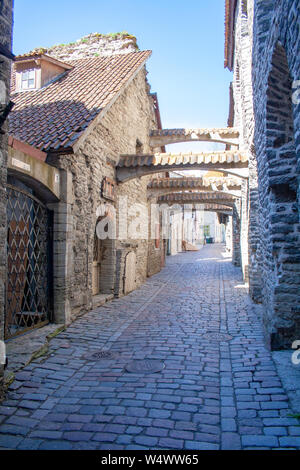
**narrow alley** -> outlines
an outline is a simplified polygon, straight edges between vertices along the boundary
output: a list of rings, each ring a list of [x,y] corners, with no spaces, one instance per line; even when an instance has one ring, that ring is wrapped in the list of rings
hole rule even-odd
[[[257,312],[257,307],[251,302],[239,268],[233,266],[230,259],[225,256],[223,245],[206,245],[201,251],[184,253],[168,258],[166,267],[159,273],[153,276],[141,287],[127,296],[110,302],[81,317],[51,341],[48,353],[32,362],[16,375],[5,400],[0,407],[0,449],[194,449],[203,450],[264,448],[300,448],[300,427],[297,419],[293,418],[286,393],[279,378],[271,354],[264,344],[263,330]],[[132,372],[135,365],[139,373]]]

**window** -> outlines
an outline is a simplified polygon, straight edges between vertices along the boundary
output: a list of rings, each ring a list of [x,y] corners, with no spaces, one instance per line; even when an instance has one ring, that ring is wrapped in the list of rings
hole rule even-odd
[[[35,87],[35,70],[33,69],[34,70],[29,70],[22,72],[21,79],[21,89],[25,90],[30,89],[34,89]]]
[[[102,183],[102,197],[113,201],[115,200],[115,186],[114,181],[106,177],[104,177]]]

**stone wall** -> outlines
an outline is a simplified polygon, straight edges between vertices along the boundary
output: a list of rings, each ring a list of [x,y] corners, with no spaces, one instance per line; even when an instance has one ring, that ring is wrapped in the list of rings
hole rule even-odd
[[[249,223],[249,183],[247,179],[243,179],[241,182],[241,188],[240,211],[241,215],[240,236],[240,245],[241,261],[241,265],[243,273],[243,277],[245,282],[249,282],[249,225],[251,226]]]
[[[227,220],[227,222],[225,226],[225,242],[226,252],[227,254],[232,256],[232,250],[233,246],[232,239],[232,231],[233,225],[232,216],[229,216]]]
[[[3,340],[4,332],[4,291],[6,275],[6,197],[5,190],[7,175],[7,152],[8,146],[7,127],[6,122],[2,127],[3,134],[0,130],[0,340]],[[8,51],[11,51],[12,39],[12,0],[3,0],[0,5],[0,44],[5,47]],[[0,61],[0,116],[6,107],[9,101],[10,72],[11,66],[11,62],[9,58],[1,54]],[[1,395],[3,367],[0,364],[0,395]]]
[[[300,306],[299,201],[299,163],[297,159],[300,143],[299,116],[299,101],[293,99],[295,81],[300,79],[300,60],[299,56],[300,36],[299,30],[300,6],[298,0],[239,0],[237,4],[235,26],[234,77],[233,87],[234,103],[234,125],[239,126],[242,131],[240,147],[249,153],[248,224],[249,254],[249,273],[250,293],[253,299],[264,303],[264,322],[268,339],[272,348],[291,347],[292,341],[300,338]]]
[[[147,197],[147,185],[151,177],[147,176],[117,185],[115,178],[115,168],[121,154],[136,154],[137,142],[142,145],[144,153],[150,152],[149,141],[149,130],[157,127],[152,98],[149,94],[149,87],[146,80],[147,71],[143,67],[100,121],[84,134],[75,146],[75,155],[67,155],[51,157],[50,163],[66,171],[72,178],[72,195],[68,218],[70,225],[69,236],[65,238],[68,249],[68,259],[64,262],[69,272],[61,286],[56,279],[56,296],[60,297],[67,296],[71,320],[92,306],[92,271],[95,231],[101,204],[107,207],[111,205],[117,211],[117,237],[120,220],[119,215],[119,206],[125,202],[129,210],[129,223],[134,216],[137,208],[133,208],[133,204],[139,203],[144,205],[145,209],[140,223],[147,223],[149,204]],[[124,278],[125,260],[128,253],[132,251],[136,254],[135,287],[141,285],[147,277],[148,263],[148,238],[135,239],[126,234],[122,240],[115,240],[110,247],[106,247],[106,275],[110,267],[110,275],[101,281],[105,283],[105,293],[112,293],[119,296],[124,294]],[[101,197],[101,186],[104,176],[115,181],[116,199],[114,203]],[[161,268],[156,259],[161,259],[161,250],[156,250],[156,257],[151,260],[157,267],[150,274]]]
[[[260,255],[262,259],[262,273],[265,280],[262,291],[262,296],[265,307],[265,315],[264,319],[267,331],[271,338],[271,346],[275,349],[285,347],[290,348],[293,340],[300,339],[300,276],[299,174],[300,126],[300,100],[293,100],[293,83],[300,79],[300,33],[299,29],[300,7],[298,0],[257,1],[255,2],[254,21],[253,68],[253,86],[255,121],[255,144],[257,164],[260,208]]]
[[[92,33],[74,42],[67,44],[62,44],[50,47],[51,48],[37,48],[33,50],[36,52],[42,52],[59,60],[67,62],[71,60],[101,56],[105,56],[119,54],[125,54],[135,52],[139,49],[137,45],[135,37],[126,32],[121,33],[107,34]]]
[[[233,208],[232,223],[232,261],[235,266],[241,266],[241,201],[237,199],[235,203]]]
[[[156,273],[160,271],[165,264],[166,248],[167,240],[162,238],[168,236],[163,233],[162,225],[164,222],[163,217],[160,211],[154,220],[153,211],[150,206],[149,229],[149,233],[151,238],[149,242],[148,249],[147,275],[149,277]],[[154,202],[150,200],[150,204]],[[153,229],[151,225],[152,220]]]
[[[252,88],[252,73],[251,60],[253,36],[253,9],[254,5],[253,0],[239,0],[236,7],[235,38],[232,94],[233,92],[234,110],[232,125],[240,128],[240,139],[239,144],[242,151],[247,153],[249,158],[249,183],[243,181],[241,194],[242,194],[241,208],[242,208],[240,224],[241,260],[241,265],[243,272],[244,280],[250,279],[250,293],[253,299],[258,300],[260,297],[259,290],[261,286],[260,279],[260,270],[257,259],[257,245],[259,237],[259,227],[257,223],[257,198],[258,200],[257,189],[256,160],[254,150],[254,118]]]

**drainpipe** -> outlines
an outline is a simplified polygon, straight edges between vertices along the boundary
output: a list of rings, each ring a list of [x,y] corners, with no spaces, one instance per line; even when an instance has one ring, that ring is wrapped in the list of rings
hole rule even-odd
[[[184,227],[185,214],[184,210],[184,206],[183,205],[182,212],[182,241],[185,240]]]

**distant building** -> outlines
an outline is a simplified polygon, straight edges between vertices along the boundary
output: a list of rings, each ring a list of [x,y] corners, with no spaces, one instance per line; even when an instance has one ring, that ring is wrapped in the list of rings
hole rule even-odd
[[[190,204],[184,205],[178,205],[174,204],[174,210],[170,209],[168,249],[167,254],[174,255],[184,251],[184,241],[199,247],[206,243],[206,239],[210,239],[214,243],[226,243],[226,232],[229,226],[229,218],[220,217],[220,213],[206,210],[204,205]],[[214,172],[207,172],[204,177],[208,185],[219,179],[220,173]],[[170,172],[170,178],[177,178],[188,177],[185,172]],[[233,251],[231,245],[232,239],[227,238],[227,244],[229,252]]]

